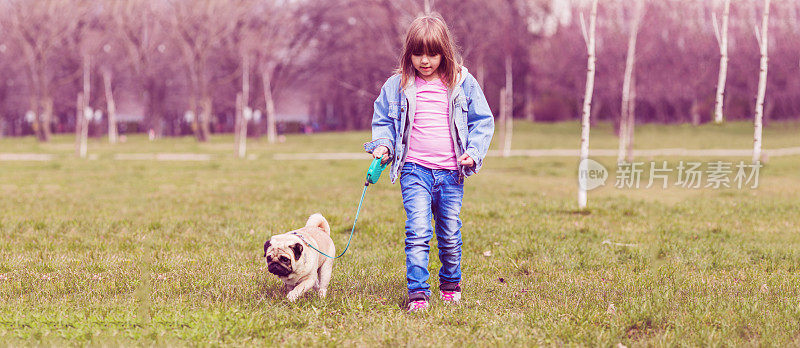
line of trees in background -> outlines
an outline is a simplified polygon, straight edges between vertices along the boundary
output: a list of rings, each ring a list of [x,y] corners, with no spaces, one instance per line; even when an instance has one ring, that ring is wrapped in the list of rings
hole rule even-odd
[[[450,25],[468,67],[482,85],[493,111],[504,119],[521,118],[539,122],[580,119],[585,89],[587,51],[578,15],[589,12],[591,1],[565,0],[306,0],[0,0],[0,136],[34,134],[44,142],[55,132],[89,132],[115,139],[118,123],[129,131],[151,131],[154,136],[193,134],[203,142],[215,131],[267,136],[274,142],[281,121],[276,120],[276,104],[295,94],[308,95],[311,122],[321,130],[367,129],[371,123],[372,105],[383,83],[396,66],[407,26],[427,8],[441,13]],[[612,121],[619,128],[621,121],[635,114],[635,122],[702,123],[714,120],[721,61],[725,62],[724,115],[727,120],[753,119],[761,54],[754,27],[761,24],[762,0],[685,0],[600,0],[597,9],[595,51],[596,62],[591,121]],[[769,70],[763,114],[764,121],[800,118],[800,4],[795,0],[773,0],[768,27]],[[119,98],[136,100],[141,106],[142,120],[116,120]],[[625,82],[627,69],[635,56],[635,79]],[[726,5],[725,33],[719,33]],[[629,53],[632,39],[635,43],[634,53]],[[633,95],[623,99],[623,90]]]

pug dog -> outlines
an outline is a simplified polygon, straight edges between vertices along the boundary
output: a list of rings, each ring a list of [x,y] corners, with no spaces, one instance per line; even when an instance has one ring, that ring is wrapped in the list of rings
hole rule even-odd
[[[306,223],[305,227],[286,233],[272,236],[264,245],[264,252],[269,272],[276,275],[283,281],[285,288],[289,290],[287,297],[288,301],[294,301],[312,288],[316,291],[322,299],[326,296],[328,286],[332,276],[333,260],[308,247],[309,244],[330,256],[335,255],[335,247],[330,235],[330,228],[328,222],[321,214],[317,213],[310,216]]]

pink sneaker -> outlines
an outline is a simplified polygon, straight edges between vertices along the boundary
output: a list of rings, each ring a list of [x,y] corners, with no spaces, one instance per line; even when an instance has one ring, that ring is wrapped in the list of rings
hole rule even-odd
[[[427,310],[429,306],[428,295],[424,292],[417,292],[409,294],[408,307],[408,312],[421,312]]]
[[[458,303],[461,299],[461,292],[460,283],[455,283],[445,282],[440,285],[440,295],[442,300],[446,303]]]
[[[427,310],[429,306],[429,304],[427,300],[419,300],[415,301],[409,302],[408,307],[408,312],[412,313],[413,312],[421,312]]]

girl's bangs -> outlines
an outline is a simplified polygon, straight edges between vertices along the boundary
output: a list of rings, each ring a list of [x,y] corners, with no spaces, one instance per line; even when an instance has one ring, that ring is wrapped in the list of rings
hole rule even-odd
[[[438,40],[432,39],[427,39],[420,36],[415,36],[411,38],[409,45],[409,52],[413,55],[420,55],[424,54],[431,55],[436,55],[438,54],[443,55],[444,51],[442,43]]]

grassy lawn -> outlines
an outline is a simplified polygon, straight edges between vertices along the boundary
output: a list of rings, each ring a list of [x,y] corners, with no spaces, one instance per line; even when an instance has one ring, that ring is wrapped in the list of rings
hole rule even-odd
[[[689,125],[667,125],[653,124],[637,125],[634,140],[634,149],[682,148],[693,149],[752,149],[753,139],[753,125],[749,122],[730,122],[722,125],[706,124],[696,127]],[[89,139],[88,149],[90,154],[96,154],[99,158],[112,156],[117,153],[137,153],[182,152],[233,155],[233,135],[214,135],[208,143],[198,143],[193,137],[167,138],[149,142],[145,135],[137,134],[128,137],[126,142],[109,147],[106,139],[101,137]],[[361,152],[361,144],[371,138],[368,131],[340,133],[321,133],[312,135],[290,134],[285,137],[285,142],[269,145],[265,137],[248,139],[247,154],[271,157],[273,153],[338,152]],[[515,120],[512,149],[580,149],[580,122],[537,123]],[[70,156],[75,153],[74,135],[55,135],[53,143],[38,143],[34,137],[0,139],[0,152],[25,153],[48,153]],[[764,127],[762,148],[769,149],[800,146],[800,121],[772,122]],[[590,138],[590,149],[618,149],[618,141],[611,123],[600,122],[592,127]],[[491,149],[499,149],[503,144],[499,141],[502,135],[499,126]]]
[[[273,161],[269,154],[281,152],[358,152],[368,132],[291,136],[283,144],[269,145],[263,140],[250,141],[249,152],[260,155],[256,160],[233,160],[231,137],[216,137],[206,145],[189,138],[149,141],[137,135],[114,147],[93,139],[88,150],[100,156],[94,161],[73,160],[73,137],[62,135],[49,144],[38,144],[32,139],[0,139],[0,152],[35,152],[64,154],[49,162],[0,162],[0,341],[10,345],[189,345],[200,344],[363,345],[617,345],[800,345],[800,157],[774,157],[761,169],[758,189],[614,188],[613,158],[600,160],[613,173],[609,184],[589,194],[589,212],[576,212],[576,158],[489,158],[480,174],[467,180],[463,213],[464,302],[451,308],[434,299],[428,313],[409,315],[402,308],[406,294],[403,244],[405,219],[398,185],[390,185],[386,176],[368,190],[350,250],[336,264],[328,299],[321,300],[311,293],[292,304],[285,301],[278,278],[267,272],[261,249],[268,236],[301,227],[310,214],[321,211],[331,223],[334,241],[341,251],[348,238],[368,161]],[[641,126],[636,134],[637,148],[748,148],[752,143],[752,126],[740,122],[719,127]],[[578,124],[519,124],[514,139],[516,148],[578,148]],[[198,152],[224,155],[207,162],[113,161],[111,156],[120,152]],[[764,148],[800,146],[798,123],[772,124],[765,129]],[[592,135],[593,148],[615,148],[611,125],[600,124]],[[432,289],[438,287],[436,247],[431,250]],[[673,166],[690,158],[666,158]],[[702,158],[735,162],[748,158]]]

